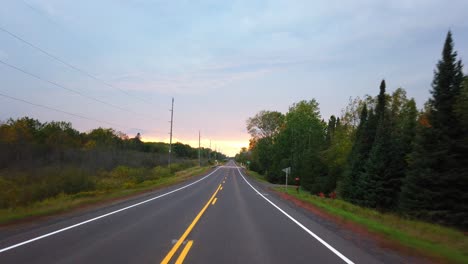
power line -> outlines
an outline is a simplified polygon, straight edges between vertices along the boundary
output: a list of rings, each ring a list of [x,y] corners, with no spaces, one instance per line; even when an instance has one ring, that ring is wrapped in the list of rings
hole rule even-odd
[[[86,98],[97,102],[108,106],[114,108],[137,115],[137,116],[142,114],[140,114],[135,112],[121,107],[101,100],[85,94],[73,89],[64,86],[52,81],[43,78],[39,76],[24,70],[18,67],[8,63],[0,59],[0,63],[10,68],[18,71],[37,79],[42,81],[53,85],[57,87],[76,94]]]
[[[150,102],[143,99],[139,97],[137,97],[118,87],[114,86],[99,78],[93,75],[88,72],[77,67],[50,53],[39,47],[26,40],[11,32],[0,26],[0,30],[6,33],[12,37],[24,43],[37,50],[51,58],[76,71],[105,85],[111,88],[118,90],[123,93],[127,95],[135,98],[141,101],[149,104],[152,105]]]
[[[38,107],[43,108],[61,113],[76,117],[93,121],[100,123],[104,123],[113,126],[121,127],[122,128],[138,130],[144,130],[137,128],[133,128],[117,124],[101,120],[88,117],[78,114],[72,113],[58,109],[44,105],[39,104],[28,101],[1,93],[0,92],[0,96],[13,100],[21,102]]]

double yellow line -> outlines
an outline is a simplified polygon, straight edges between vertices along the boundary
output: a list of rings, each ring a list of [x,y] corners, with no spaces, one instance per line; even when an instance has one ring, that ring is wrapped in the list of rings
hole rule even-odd
[[[206,204],[198,214],[179,239],[166,256],[161,262],[161,264],[167,264],[172,258],[182,244],[195,226],[210,204],[213,200],[217,194],[222,188],[223,187],[220,183],[218,187],[209,200]],[[182,252],[178,258],[176,262],[177,263],[182,263],[191,247],[193,243],[193,241],[188,241]]]

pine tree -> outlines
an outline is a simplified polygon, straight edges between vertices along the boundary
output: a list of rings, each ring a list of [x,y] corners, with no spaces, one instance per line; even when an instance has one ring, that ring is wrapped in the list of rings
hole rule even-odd
[[[411,100],[404,102],[400,109],[401,113],[393,113],[392,118],[393,120],[390,141],[391,139],[391,145],[389,151],[391,158],[390,162],[387,168],[388,173],[391,177],[392,187],[393,191],[389,193],[391,201],[388,205],[388,209],[395,209],[398,205],[398,201],[401,190],[402,183],[405,177],[408,167],[407,159],[409,154],[411,151],[411,147],[414,140],[415,132],[417,123],[416,122],[418,113],[415,102],[412,98]]]
[[[326,137],[324,149],[320,154],[322,158],[324,165],[325,172],[318,179],[320,187],[320,191],[324,193],[330,193],[336,189],[336,184],[338,176],[337,170],[339,169],[333,158],[331,154],[335,143],[335,137],[336,133],[339,128],[339,118],[337,119],[333,114],[329,119],[326,131]]]
[[[410,156],[410,166],[402,190],[400,206],[403,211],[410,215],[438,222],[444,224],[468,228],[468,157],[463,139],[466,135],[460,117],[456,111],[456,104],[460,97],[463,77],[461,61],[457,60],[457,54],[453,49],[452,33],[448,31],[442,54],[442,58],[438,63],[435,72],[431,91],[432,97],[429,101],[427,111],[420,119],[413,150]]]
[[[457,101],[456,107],[455,110],[460,121],[463,129],[464,129],[464,133],[468,138],[468,130],[467,132],[468,124],[468,76],[465,76],[462,90],[460,91],[460,95]]]
[[[333,115],[332,115],[329,120],[327,128],[326,140],[326,144],[329,145],[331,144],[332,139],[335,132],[336,124],[337,124],[336,117]]]
[[[382,80],[380,87],[380,92],[377,99],[376,112],[376,124],[377,122],[376,135],[367,161],[360,177],[362,179],[363,197],[361,204],[370,207],[376,207],[380,209],[389,209],[392,205],[394,192],[395,180],[390,173],[389,164],[390,166],[392,160],[391,151],[392,147],[391,136],[391,130],[389,114],[387,107],[386,92],[385,94],[386,87],[385,80]]]
[[[411,150],[411,146],[414,139],[417,115],[416,103],[413,99],[409,100],[406,98],[406,94],[404,90],[400,88],[393,93],[389,102],[391,104],[385,120],[386,126],[386,134],[383,139],[386,145],[384,149],[380,149],[380,156],[386,162],[382,166],[380,175],[377,175],[380,190],[377,194],[376,202],[375,206],[380,209],[389,210],[393,210],[397,208],[398,204],[399,195],[401,191],[402,182],[405,177],[406,172],[408,168],[407,157]]]
[[[375,131],[374,124],[374,116],[371,110],[369,114],[367,104],[364,104],[360,113],[360,122],[357,129],[355,141],[352,148],[349,156],[348,167],[345,173],[343,183],[341,190],[341,194],[344,199],[353,203],[358,203],[362,198],[364,190],[361,186],[361,179],[359,178],[362,173],[363,169],[373,143]]]
[[[456,215],[457,219],[455,223],[467,229],[468,225],[468,190],[468,167],[468,100],[468,76],[465,76],[462,89],[460,92],[460,96],[457,101],[456,109],[455,110],[459,119],[461,128],[461,137],[457,139],[457,150],[458,163],[460,167],[458,169],[459,173],[460,183],[457,194],[460,195],[458,206]],[[458,219],[462,220],[459,223]]]

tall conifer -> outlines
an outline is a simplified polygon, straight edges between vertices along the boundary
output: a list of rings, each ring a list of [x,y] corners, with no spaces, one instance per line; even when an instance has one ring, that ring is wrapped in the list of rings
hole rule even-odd
[[[391,130],[389,114],[387,107],[386,92],[386,85],[385,80],[382,80],[380,87],[380,92],[377,99],[376,112],[376,135],[367,161],[361,176],[362,180],[362,188],[364,189],[363,198],[361,202],[362,205],[384,209],[389,208],[392,202],[392,196],[394,180],[389,173],[388,167],[391,162]]]
[[[460,118],[456,112],[456,104],[460,96],[463,81],[462,64],[453,48],[452,34],[448,31],[442,54],[442,58],[438,63],[434,75],[431,93],[432,97],[429,101],[427,110],[420,120],[413,151],[410,156],[410,167],[402,191],[400,207],[407,214],[446,224],[468,228],[468,197],[467,193],[468,187],[468,157],[462,143],[465,136]]]
[[[373,139],[374,137],[372,133],[373,130],[371,121],[373,121],[373,117],[372,112],[368,114],[368,109],[366,104],[364,104],[360,113],[360,121],[356,133],[356,138],[351,151],[348,162],[349,166],[345,173],[342,187],[341,194],[345,199],[356,204],[361,199],[362,195],[362,188],[360,188],[361,181],[359,177],[361,174],[373,143]]]

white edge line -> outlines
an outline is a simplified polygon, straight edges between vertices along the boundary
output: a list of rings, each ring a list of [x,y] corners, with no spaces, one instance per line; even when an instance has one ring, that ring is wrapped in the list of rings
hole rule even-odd
[[[211,175],[221,167],[219,167],[202,178],[196,181],[171,191],[149,199],[120,209],[88,220],[83,221],[79,223],[57,230],[26,241],[21,242],[5,248],[0,249],[0,253],[19,247],[23,245],[28,244],[33,242],[65,231],[100,219],[120,212],[129,209],[146,203],[157,199],[186,188],[203,180]]]
[[[297,220],[288,214],[283,210],[267,198],[251,185],[246,179],[240,170],[238,166],[237,169],[244,180],[254,191],[268,202],[286,216],[292,221],[313,237],[330,250],[334,253],[344,261],[349,264],[354,264],[354,262],[353,262],[330,245],[302,224]]]

